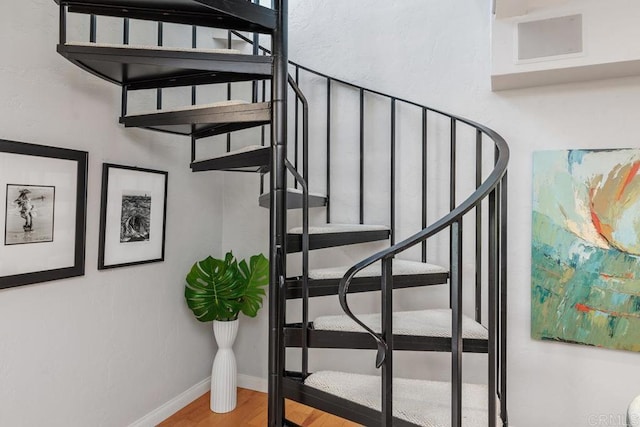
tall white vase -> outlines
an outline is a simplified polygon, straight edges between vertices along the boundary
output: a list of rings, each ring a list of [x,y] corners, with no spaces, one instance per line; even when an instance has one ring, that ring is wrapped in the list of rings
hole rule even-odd
[[[213,362],[211,380],[211,389],[210,408],[213,412],[220,413],[224,413],[232,411],[236,407],[237,397],[237,369],[235,356],[232,347],[237,335],[239,322],[237,319],[232,321],[213,321],[213,329],[215,338],[218,346],[218,350]]]

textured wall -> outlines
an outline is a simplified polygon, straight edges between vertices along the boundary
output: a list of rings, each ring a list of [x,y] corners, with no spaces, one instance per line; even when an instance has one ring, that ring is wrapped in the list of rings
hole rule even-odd
[[[81,70],[56,53],[58,34],[58,8],[52,0],[20,1],[0,5],[0,38],[2,42],[0,68],[0,138],[89,151],[86,270],[85,276],[0,291],[0,426],[125,426],[140,418],[209,376],[214,346],[210,326],[197,323],[184,303],[183,292],[184,277],[194,260],[220,252],[222,209],[221,176],[191,174],[189,167],[189,139],[134,129],[125,129],[117,123],[120,109],[120,92],[118,88]],[[97,272],[97,257],[101,183],[101,168],[103,161],[169,171],[165,262]],[[107,22],[100,27],[108,30]]]
[[[608,148],[636,146],[637,100],[640,96],[640,78],[632,78],[495,93],[490,92],[490,2],[465,1],[401,0],[380,2],[328,0],[323,2],[296,0],[291,3],[290,58],[331,75],[462,115],[488,125],[502,134],[510,143],[512,154],[510,168],[509,361],[510,411],[512,424],[517,427],[610,425],[620,419],[628,403],[638,392],[638,354],[570,345],[533,341],[530,337],[530,273],[531,173],[532,151],[559,148]],[[238,196],[239,192],[256,188],[258,181],[254,176],[225,181],[225,218],[241,211],[241,218],[225,221],[223,245],[246,252],[266,250],[268,217],[255,206],[255,200]],[[236,349],[241,373],[266,377],[266,310],[258,320],[243,321]],[[448,357],[405,356],[398,359],[398,375],[442,378],[448,374]],[[371,371],[374,355],[369,352],[355,352],[347,356],[328,350],[316,352],[311,366],[339,368],[356,371]],[[337,250],[339,256],[320,251],[312,256],[313,265],[321,266],[357,260],[378,246]],[[353,219],[358,201],[344,197],[334,214],[343,220]],[[312,312],[334,313],[340,311],[336,301],[327,298],[312,305]],[[343,111],[340,122],[356,118],[357,107],[356,103]],[[308,95],[322,96],[323,86],[307,86]],[[417,154],[410,145],[403,145],[408,161]],[[414,189],[407,182],[400,197],[410,197]],[[356,131],[335,145],[352,144]],[[467,367],[470,380],[483,380],[470,372],[477,367]],[[324,138],[320,129],[312,130],[312,138]],[[324,184],[316,180],[311,187],[321,191]],[[371,214],[385,221],[385,213],[377,211]],[[362,306],[374,306],[374,298],[362,302]],[[610,50],[626,49],[624,45],[611,45]],[[299,258],[288,257],[293,269]],[[297,215],[291,214],[291,222],[298,222]],[[378,133],[387,133],[382,123]],[[320,103],[318,115],[325,115]],[[314,219],[320,223],[322,216],[317,214]]]

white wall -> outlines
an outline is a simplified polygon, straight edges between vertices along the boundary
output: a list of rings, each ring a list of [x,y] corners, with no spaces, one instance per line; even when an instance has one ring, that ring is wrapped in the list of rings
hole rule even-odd
[[[405,0],[379,2],[327,0],[323,2],[295,0],[290,5],[290,58],[334,76],[474,119],[495,129],[507,139],[512,151],[510,167],[509,326],[509,406],[512,425],[517,427],[615,425],[633,396],[639,393],[640,366],[637,354],[580,346],[534,341],[530,337],[530,297],[531,165],[533,151],[545,149],[630,147],[637,145],[637,101],[640,97],[640,77],[494,93],[490,91],[491,60],[490,47],[490,2],[465,1]],[[253,196],[245,198],[238,195],[257,187],[257,177],[243,176],[225,181],[225,223],[223,248],[236,248],[245,254],[267,250],[268,222],[266,211],[258,210]],[[266,378],[267,318],[264,309],[257,320],[244,319],[236,347],[240,372]],[[448,375],[446,356],[431,358],[418,354],[399,361],[398,374],[425,377],[442,377]],[[373,357],[371,352],[354,352],[347,356],[328,350],[318,352],[320,360],[312,359],[312,366],[372,371]],[[330,256],[326,250],[313,255],[312,262],[317,266],[353,261],[380,246],[370,245],[364,248],[345,248]],[[313,305],[312,312],[339,313],[336,302],[328,298]],[[353,218],[356,204],[343,197],[343,204],[335,214],[343,220]],[[344,107],[340,121],[356,117],[357,109]],[[629,43],[608,46],[613,55],[629,47]],[[320,140],[325,136],[315,129],[311,136]],[[309,91],[321,97],[324,86]],[[352,139],[344,138],[336,144],[351,144]],[[315,181],[315,190],[322,190],[324,183]],[[362,306],[372,306],[374,299],[362,301]],[[385,220],[385,213],[376,211],[373,215]],[[405,145],[406,158],[411,158],[411,148]],[[299,258],[291,256],[288,263],[293,266]],[[403,188],[403,196],[416,188]],[[315,213],[314,220],[320,223],[322,216]],[[324,115],[321,102],[318,114]],[[380,124],[380,133],[388,131]],[[298,217],[291,214],[291,223]]]
[[[125,129],[117,123],[120,110],[120,89],[87,73],[55,53],[58,34],[58,8],[52,0],[36,0],[25,2],[4,2],[0,8],[0,95],[0,138],[89,151],[86,274],[81,277],[0,290],[0,426],[126,426],[139,419],[210,375],[214,346],[209,324],[199,324],[186,307],[183,296],[184,276],[194,261],[209,254],[220,255],[222,234],[222,175],[192,174],[189,168],[189,140],[137,129]],[[139,166],[168,171],[168,202],[165,262],[97,272],[97,258],[102,162]]]

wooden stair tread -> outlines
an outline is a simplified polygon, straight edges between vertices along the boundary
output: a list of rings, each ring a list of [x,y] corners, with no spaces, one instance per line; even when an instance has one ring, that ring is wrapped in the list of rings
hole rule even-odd
[[[119,122],[128,127],[139,127],[182,135],[190,135],[200,138],[258,126],[270,123],[271,117],[271,106],[269,102],[260,103],[232,102],[224,101],[216,104],[189,106],[166,110],[159,110],[153,113],[122,116]]]
[[[310,250],[339,246],[384,240],[388,239],[390,235],[390,231],[389,227],[381,225],[351,224],[327,224],[320,226],[309,226],[309,246]],[[287,236],[287,252],[291,253],[302,251],[302,227],[297,227],[290,230]]]
[[[191,169],[195,172],[216,170],[225,171],[262,172],[268,171],[271,155],[271,149],[267,146],[248,146],[241,149],[232,151],[210,159],[192,162]]]
[[[196,85],[238,81],[257,80],[271,78],[272,72],[272,60],[271,56],[247,55],[234,50],[220,49],[186,49],[167,47],[88,43],[74,43],[58,45],[57,51],[71,62],[89,72],[114,84],[125,85],[131,90]]]
[[[451,384],[448,382],[394,378],[393,383],[393,417],[419,426],[451,426]],[[310,387],[376,411],[380,411],[381,405],[381,381],[379,375],[363,375],[344,372],[326,371],[320,371],[310,375],[304,382],[305,386]],[[462,388],[462,411],[465,427],[486,427],[488,423],[488,407],[487,402],[488,394],[487,385],[463,383]],[[394,421],[394,425],[400,424]]]
[[[157,21],[237,30],[253,32],[270,33],[276,27],[276,15],[274,10],[250,2],[239,0],[65,0],[70,12]],[[55,0],[59,5],[62,0]]]
[[[287,188],[287,209],[302,209],[303,205],[303,194],[302,190],[294,188]],[[309,208],[322,207],[327,206],[327,196],[317,193],[309,193]],[[270,208],[270,197],[271,193],[267,192],[259,196],[259,206],[266,208]]]

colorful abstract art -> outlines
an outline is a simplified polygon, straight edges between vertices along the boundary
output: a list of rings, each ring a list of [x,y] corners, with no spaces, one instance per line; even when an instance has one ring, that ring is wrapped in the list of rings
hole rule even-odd
[[[532,336],[537,339],[551,340],[640,352],[640,149],[620,149],[616,150],[571,150],[538,152],[534,154],[533,175],[532,261]]]

